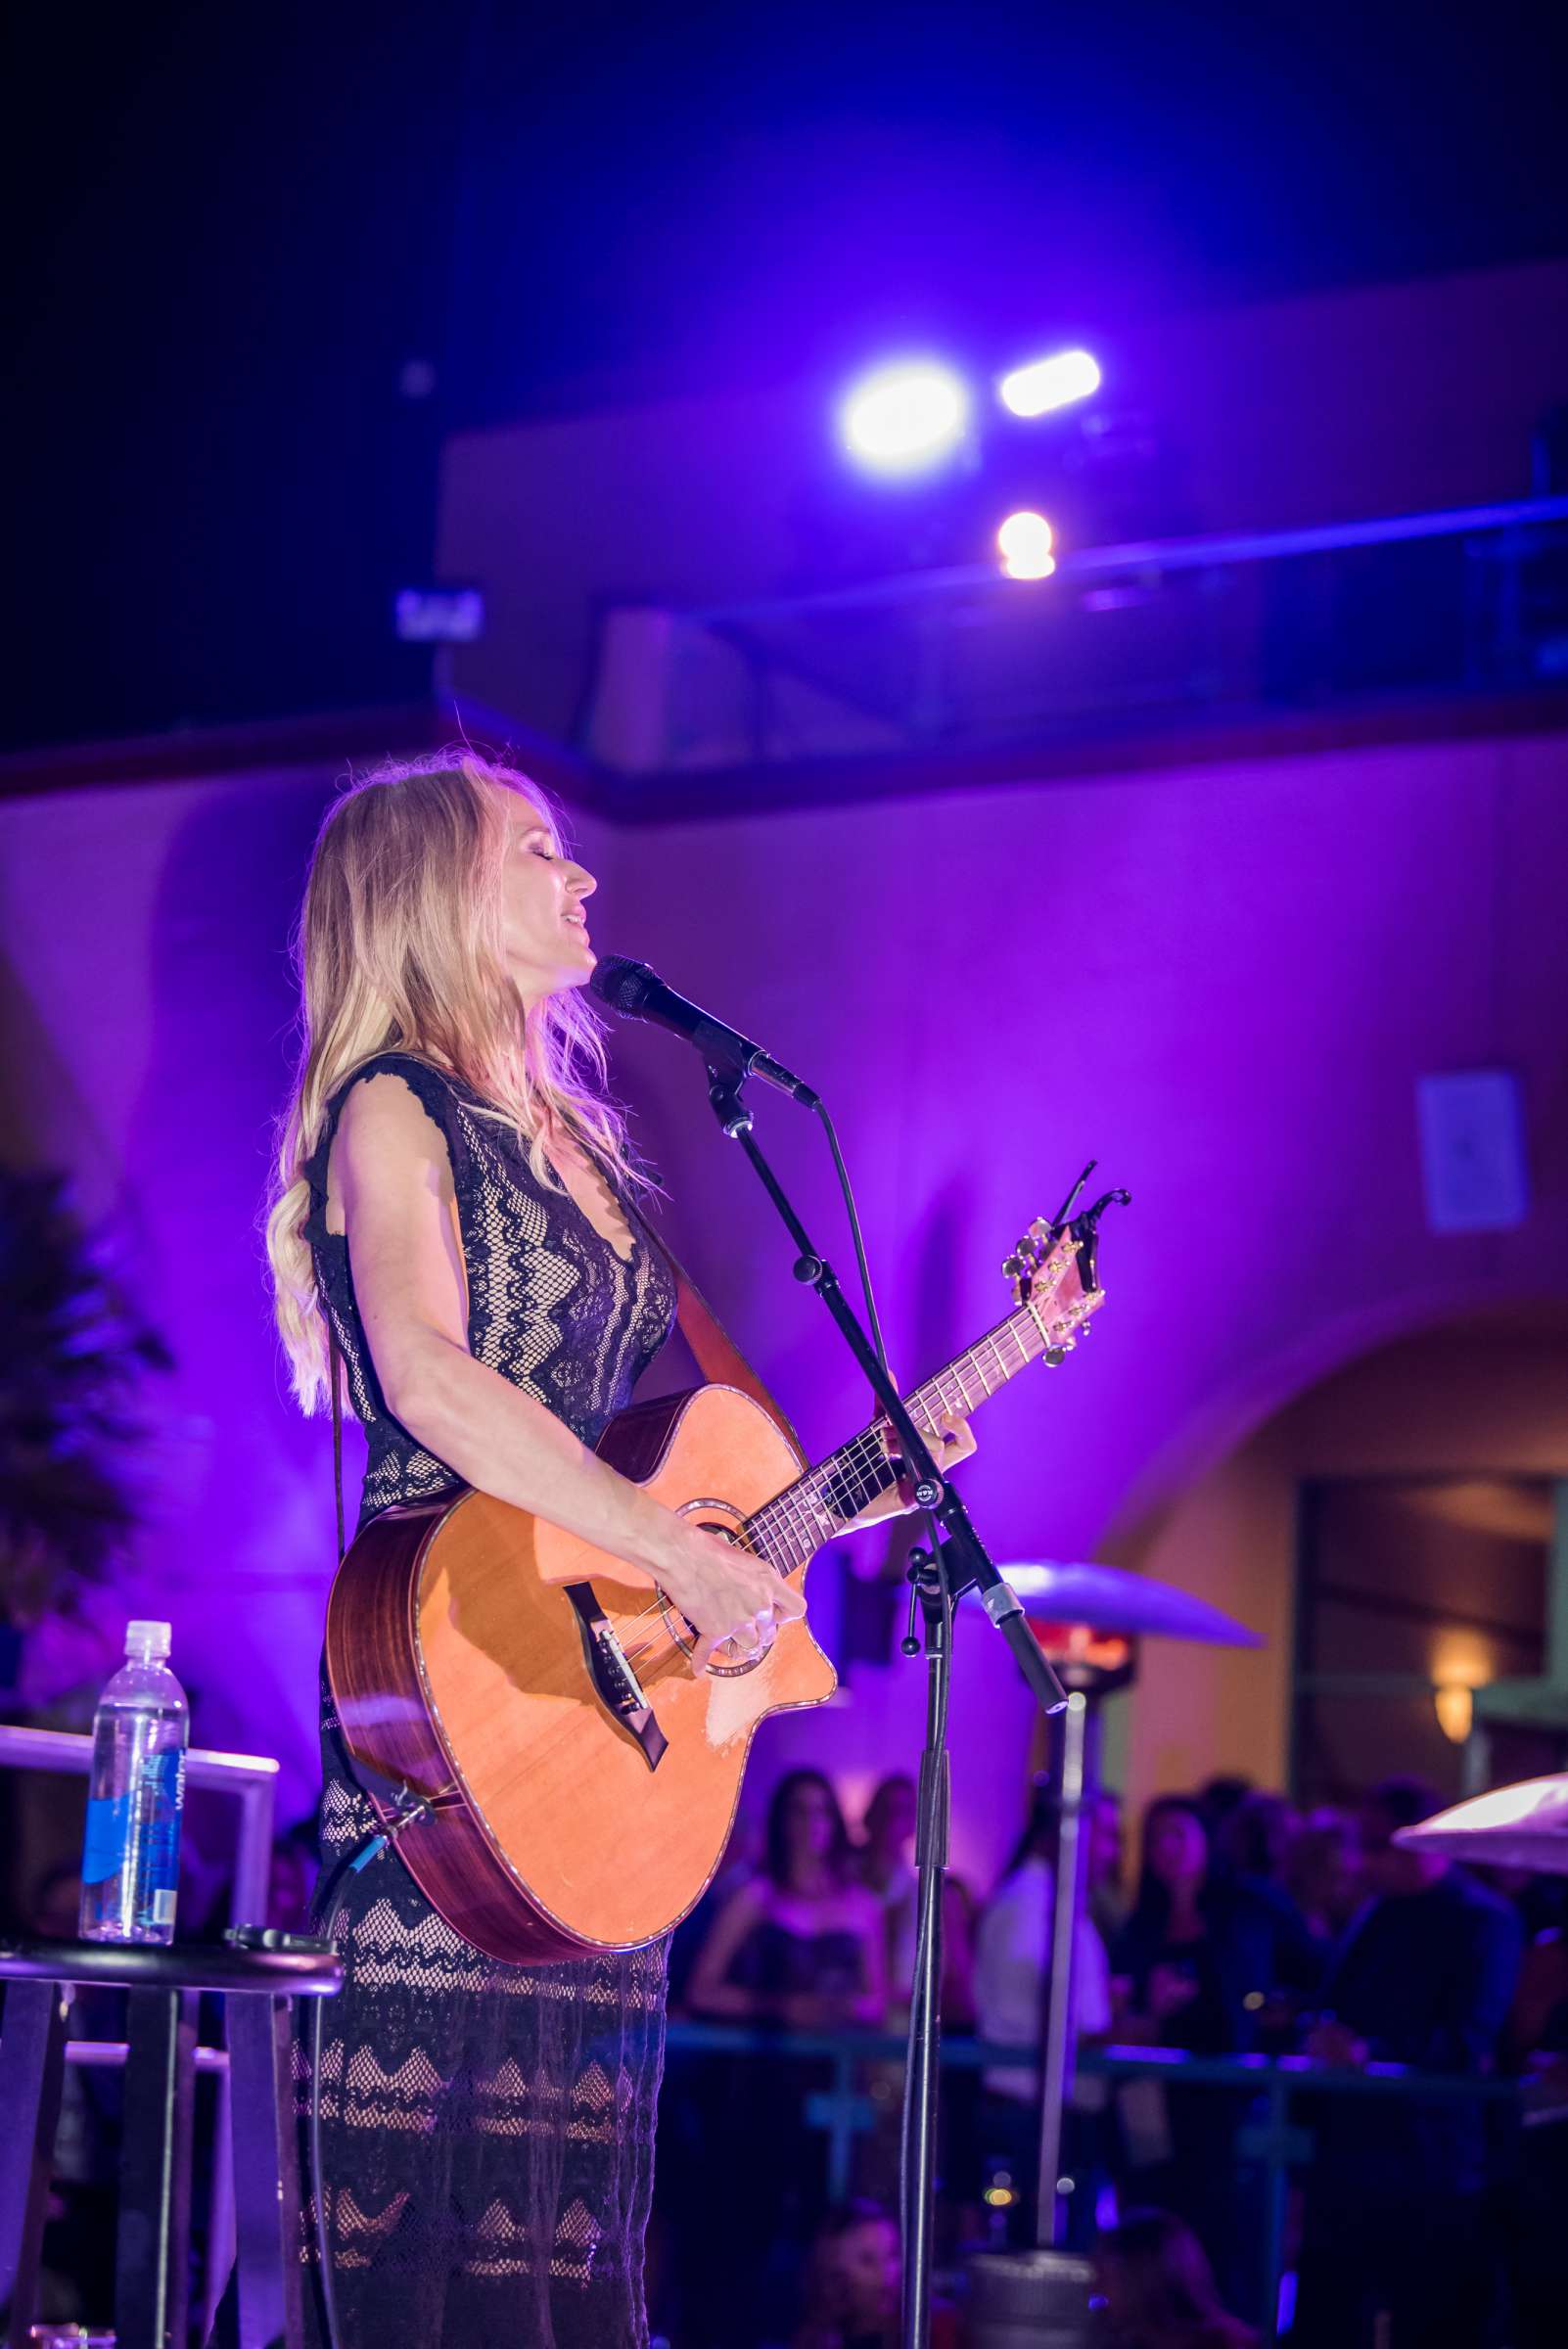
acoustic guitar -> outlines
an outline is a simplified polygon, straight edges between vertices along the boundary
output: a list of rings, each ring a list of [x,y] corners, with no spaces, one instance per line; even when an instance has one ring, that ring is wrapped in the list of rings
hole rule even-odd
[[[754,1733],[768,1714],[823,1703],[837,1676],[803,1619],[784,1622],[765,1655],[691,1670],[692,1629],[647,1575],[523,1510],[467,1488],[454,1497],[383,1510],[363,1529],[344,1558],[330,1593],[326,1644],[328,1675],[353,1768],[403,1862],[434,1908],[461,1936],[500,1960],[530,1963],[638,1948],[663,1936],[692,1909],[714,1876],[731,1829]],[[610,1423],[597,1451],[664,1503],[759,1554],[798,1588],[812,1554],[896,1481],[880,1423],[812,1468],[761,1405],[732,1387],[711,1385],[631,1407]],[[1017,1309],[906,1400],[923,1432],[979,1405],[1035,1360],[1058,1363],[1100,1302],[1093,1211],[1063,1227],[1035,1222],[1003,1268],[1014,1279]]]

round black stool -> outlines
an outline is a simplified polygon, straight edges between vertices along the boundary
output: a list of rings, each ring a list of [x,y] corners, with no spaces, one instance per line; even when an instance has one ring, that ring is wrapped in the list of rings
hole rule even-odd
[[[300,2349],[303,2278],[299,2241],[300,2189],[290,2048],[293,1998],[334,1996],[343,1984],[341,1962],[324,1943],[254,1949],[202,1945],[133,1946],[30,1939],[0,1944],[0,1979],[7,1984],[0,2046],[0,2304],[10,2297],[9,2342],[23,2349],[31,2326],[65,2061],[68,2004],[61,1992],[76,1984],[124,1987],[130,1993],[118,2226],[115,2250],[115,2336],[119,2349],[182,2349],[186,2338],[192,2118],[199,1995],[207,1991],[223,1997],[233,2154],[240,2349],[262,2349],[276,2341]]]

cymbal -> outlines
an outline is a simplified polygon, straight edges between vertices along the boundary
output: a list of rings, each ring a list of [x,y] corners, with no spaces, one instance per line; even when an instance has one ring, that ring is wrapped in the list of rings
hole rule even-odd
[[[1393,1839],[1400,1846],[1442,1857],[1555,1874],[1568,1874],[1568,1772],[1518,1782],[1467,1800],[1413,1826],[1397,1830]]]
[[[1237,1647],[1262,1647],[1264,1639],[1218,1609],[1170,1585],[1140,1574],[1093,1563],[1024,1562],[1003,1565],[999,1572],[1018,1595],[1029,1618],[1055,1624],[1082,1624],[1099,1631],[1169,1637]]]

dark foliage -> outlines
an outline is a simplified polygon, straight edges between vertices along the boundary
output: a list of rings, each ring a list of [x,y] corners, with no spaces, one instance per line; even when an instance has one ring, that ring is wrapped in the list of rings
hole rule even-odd
[[[23,1627],[49,1610],[70,1613],[86,1589],[106,1578],[139,1515],[137,1451],[148,1433],[136,1398],[145,1371],[171,1367],[169,1350],[124,1295],[102,1245],[84,1228],[69,1200],[67,1178],[58,1174],[0,1171],[0,1618]]]

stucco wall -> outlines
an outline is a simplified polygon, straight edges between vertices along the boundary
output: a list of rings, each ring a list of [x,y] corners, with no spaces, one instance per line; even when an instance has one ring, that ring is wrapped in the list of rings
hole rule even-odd
[[[644,955],[813,1079],[835,1109],[858,1189],[896,1362],[912,1378],[1005,1310],[997,1264],[1030,1215],[1050,1210],[1088,1155],[1135,1200],[1105,1231],[1106,1307],[1091,1341],[1058,1373],[1035,1372],[986,1409],[965,1490],[997,1557],[1115,1554],[1278,1407],[1370,1346],[1494,1299],[1567,1295],[1568,740],[1382,751],[612,833],[583,827],[604,884],[595,929],[601,946]],[[161,1392],[167,1478],[125,1602],[173,1614],[203,1741],[280,1753],[294,1809],[307,1799],[315,1661],[331,1547],[330,1440],[287,1406],[264,1314],[254,1221],[292,1018],[284,946],[305,852],[330,776],[290,774],[40,797],[0,806],[0,913],[10,1155],[72,1163],[95,1213],[117,1205],[181,1366]],[[709,1120],[696,1061],[673,1038],[625,1031],[617,1062],[672,1196],[671,1235],[817,1448],[847,1434],[866,1405],[741,1160]],[[1424,1228],[1412,1098],[1417,1073],[1504,1061],[1523,1078],[1535,1200],[1527,1228],[1495,1238],[1436,1240]],[[984,1881],[1013,1829],[1031,1717],[999,1640],[965,1613],[954,1708],[958,1864]],[[807,1753],[861,1780],[916,1752],[922,1673],[900,1660],[855,1674],[844,1703],[769,1732],[758,1775]],[[784,1102],[759,1095],[759,1128],[844,1274],[853,1267],[818,1133]],[[1278,1758],[1278,1646],[1242,1698],[1205,1663],[1224,1732],[1208,1759],[1271,1772]],[[1143,1775],[1200,1760],[1193,1723],[1152,1679],[1135,1733]],[[1205,1591],[1277,1635],[1288,1594],[1254,1572]],[[1277,1496],[1243,1460],[1212,1506],[1277,1521]]]

